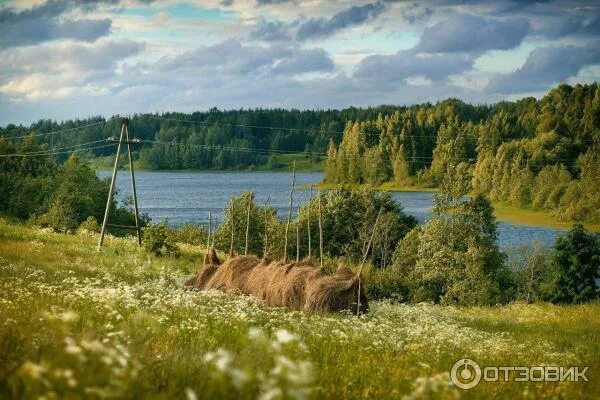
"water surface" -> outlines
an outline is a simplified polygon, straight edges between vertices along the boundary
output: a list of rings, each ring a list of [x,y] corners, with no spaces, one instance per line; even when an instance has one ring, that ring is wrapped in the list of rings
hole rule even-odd
[[[140,211],[147,213],[156,223],[168,218],[169,224],[178,225],[186,222],[207,224],[209,211],[220,222],[223,217],[223,208],[226,207],[231,197],[247,191],[254,191],[258,203],[263,204],[270,195],[269,205],[276,207],[280,218],[286,218],[289,202],[289,189],[291,185],[291,172],[238,172],[142,171],[136,173],[136,182]],[[539,241],[551,246],[556,236],[565,231],[558,228],[539,227],[500,222],[498,226],[500,246],[511,246]],[[392,197],[401,204],[406,212],[416,217],[421,224],[431,217],[433,192],[393,192]],[[118,198],[122,199],[131,196],[131,185],[128,171],[120,171],[117,180]],[[296,184],[307,186],[321,181],[324,173],[296,173]],[[298,202],[306,202],[310,198],[309,190],[296,188],[294,195],[294,216]],[[99,177],[110,177],[111,171],[98,171]]]

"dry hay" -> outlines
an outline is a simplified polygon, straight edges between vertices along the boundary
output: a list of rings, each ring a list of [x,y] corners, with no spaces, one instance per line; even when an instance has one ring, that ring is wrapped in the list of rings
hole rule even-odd
[[[263,300],[269,306],[287,307],[293,309],[314,312],[333,312],[345,310],[349,310],[356,313],[357,305],[357,295],[359,288],[359,277],[347,268],[341,267],[333,274],[328,274],[321,269],[314,266],[311,261],[291,262],[285,264],[277,261],[261,260],[254,256],[239,256],[231,258],[220,265],[215,253],[213,258],[205,261],[203,269],[195,276],[189,279],[185,284],[204,290],[215,289],[227,292],[236,290]],[[368,302],[361,284],[361,312],[368,312]]]
[[[197,274],[188,279],[184,283],[184,287],[191,287],[199,289],[205,289],[206,285],[218,269],[221,263],[217,256],[216,251],[212,248],[207,251],[205,255],[203,265]]]

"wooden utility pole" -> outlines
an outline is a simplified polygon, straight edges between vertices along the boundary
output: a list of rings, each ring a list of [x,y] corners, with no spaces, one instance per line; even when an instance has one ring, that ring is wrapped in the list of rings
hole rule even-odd
[[[293,195],[295,183],[295,168],[296,164],[294,160],[293,165],[293,169],[292,184],[290,192],[290,200],[288,213],[285,234],[284,249],[283,260],[284,264],[287,260],[287,255],[288,239],[290,223],[291,219],[291,215],[293,204]]]
[[[108,196],[97,250],[101,249],[106,231],[107,227],[123,229],[131,229],[136,231],[138,246],[141,246],[141,229],[139,221],[139,215],[134,170],[131,148],[132,144],[140,144],[140,139],[131,139],[129,135],[129,118],[123,118],[122,121],[121,131],[119,139],[111,138],[107,140],[110,143],[118,143]],[[131,178],[134,212],[135,226],[113,224],[109,224],[108,220],[115,190],[117,173],[119,165],[120,153],[122,144],[126,144],[129,161],[130,174]]]

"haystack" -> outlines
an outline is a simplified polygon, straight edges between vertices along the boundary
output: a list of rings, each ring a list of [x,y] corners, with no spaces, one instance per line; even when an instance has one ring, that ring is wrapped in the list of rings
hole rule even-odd
[[[206,288],[206,285],[212,277],[217,271],[219,266],[221,263],[214,249],[210,248],[205,255],[203,265],[197,273],[197,274],[188,279],[184,283],[184,287],[191,287],[196,288],[202,290]]]
[[[345,310],[357,311],[357,299],[360,286],[361,312],[368,312],[368,302],[362,286],[358,284],[361,278],[348,269],[343,267],[333,274],[327,274],[320,268],[315,267],[311,261],[292,262],[284,264],[280,262],[272,262],[266,259],[261,260],[254,256],[239,256],[231,258],[221,265],[215,254],[210,256],[207,254],[204,265],[197,275],[189,279],[185,284],[204,290],[214,289],[227,292],[238,290],[247,295],[251,295],[264,301],[268,305],[315,312],[335,312]]]

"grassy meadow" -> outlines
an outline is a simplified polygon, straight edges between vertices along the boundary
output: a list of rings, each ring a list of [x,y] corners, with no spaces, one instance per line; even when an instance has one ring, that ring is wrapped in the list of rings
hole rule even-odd
[[[235,294],[207,293],[181,289],[182,281],[200,266],[201,249],[183,246],[179,259],[159,258],[138,249],[133,239],[109,237],[102,252],[96,252],[96,234],[63,235],[0,220],[0,398],[76,399],[81,398],[280,399],[328,398],[453,399],[458,398],[547,399],[600,398],[600,303],[572,306],[511,304],[506,306],[461,308],[424,304],[412,305],[372,302],[369,315],[315,315],[266,307],[254,299]],[[538,383],[534,382],[481,383],[474,389],[462,390],[450,385],[449,370],[455,361],[466,356],[482,365],[513,366],[553,365],[590,367],[587,382]]]

